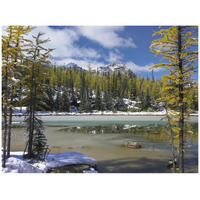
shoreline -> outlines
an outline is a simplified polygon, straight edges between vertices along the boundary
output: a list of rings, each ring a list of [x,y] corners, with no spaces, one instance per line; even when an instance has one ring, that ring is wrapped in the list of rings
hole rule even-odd
[[[103,122],[118,122],[122,121],[126,122],[130,121],[134,122],[135,121],[149,121],[153,122],[160,121],[165,121],[167,120],[163,119],[165,115],[96,115],[90,114],[92,115],[81,114],[77,114],[79,115],[39,115],[43,121],[44,122],[96,122],[100,121],[99,122],[105,121]],[[24,121],[24,115],[20,115],[16,116],[13,116],[13,122],[20,122]],[[191,115],[191,118],[190,116],[189,121],[194,122],[198,122],[198,115]]]
[[[113,113],[112,114],[110,113],[97,114],[91,113],[57,113],[55,114],[37,114],[34,116],[165,116],[165,114],[155,113],[156,114],[152,113],[128,113],[126,114],[122,113],[124,114],[116,113],[117,114]],[[15,117],[27,116],[25,114],[15,114],[11,115]],[[198,117],[198,114],[190,114],[191,117]]]

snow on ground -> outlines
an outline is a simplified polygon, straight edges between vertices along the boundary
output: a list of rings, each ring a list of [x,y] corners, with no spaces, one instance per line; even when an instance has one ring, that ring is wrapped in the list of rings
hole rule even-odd
[[[13,157],[11,157],[7,159],[6,164],[6,168],[3,168],[2,172],[3,171],[5,173],[42,173],[42,171],[36,167],[20,159]]]
[[[80,113],[76,112],[37,112],[37,115],[43,116],[47,115],[45,116],[56,116],[60,115],[58,116],[73,115],[117,115],[115,116],[120,115],[129,115],[133,116],[140,115],[165,115],[166,113],[166,112],[164,109],[163,111],[155,112],[131,112],[127,111],[129,112],[115,111],[117,112],[109,111],[100,111],[84,112]],[[14,115],[23,115],[23,113],[14,113]]]
[[[128,129],[139,126],[140,125],[126,125],[128,124],[124,125],[124,129],[123,127],[124,130]]]
[[[41,162],[28,163],[29,160],[22,160],[23,152],[11,152],[11,156],[6,162],[6,167],[2,169],[3,174],[4,173],[45,173],[51,168],[62,167],[62,166],[78,164],[86,164],[91,166],[90,170],[84,171],[84,173],[99,173],[92,168],[97,164],[96,160],[84,154],[76,152],[73,152],[69,151],[71,152],[67,152],[56,154],[49,154],[46,162]]]
[[[117,112],[109,111],[101,111],[93,110],[90,112],[81,112],[83,113],[78,112],[77,108],[76,107],[70,112],[53,112],[45,111],[47,112],[41,111],[36,111],[37,115],[44,116],[55,116],[76,115],[116,115],[114,116],[121,115],[138,116],[161,116],[166,114],[166,110],[164,108],[162,111],[146,112],[143,111],[139,112],[134,112],[126,111],[128,112],[116,111]],[[25,114],[26,108],[27,107],[22,107],[21,106],[22,110],[21,112],[20,107],[16,107],[15,111],[14,111],[13,115],[18,115],[20,116]],[[131,101],[128,99],[124,99],[125,102],[128,106],[130,102],[133,104],[135,103],[135,101]],[[198,113],[194,113],[196,114],[192,114],[190,115],[198,116]],[[137,108],[138,107],[133,107],[136,108]],[[136,110],[138,109],[134,109]]]

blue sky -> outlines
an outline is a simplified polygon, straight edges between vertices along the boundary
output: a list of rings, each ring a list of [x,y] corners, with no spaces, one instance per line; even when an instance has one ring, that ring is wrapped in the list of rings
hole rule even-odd
[[[55,48],[54,52],[52,54],[53,58],[54,58],[52,62],[57,65],[65,65],[71,62],[75,63],[81,67],[86,68],[88,67],[89,63],[92,68],[96,68],[116,61],[120,61],[128,66],[134,73],[143,75],[151,77],[152,72],[149,68],[160,61],[161,57],[160,56],[156,57],[154,53],[150,52],[149,47],[152,41],[157,38],[151,36],[154,32],[159,30],[159,26],[39,26],[32,31],[32,35],[36,35],[40,31],[45,33],[44,37],[47,38],[47,37],[51,39],[51,42],[48,43],[48,47]],[[155,78],[159,78],[163,75],[167,73],[164,69],[159,68],[154,70],[154,74]],[[193,76],[196,80],[198,76],[197,73]],[[162,26],[162,28],[169,28],[166,26]]]

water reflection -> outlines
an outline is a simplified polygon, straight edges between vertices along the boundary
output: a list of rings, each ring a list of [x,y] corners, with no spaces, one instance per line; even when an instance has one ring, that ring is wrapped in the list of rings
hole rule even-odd
[[[154,124],[150,124],[145,126],[143,125],[133,125],[116,123],[114,124],[107,124],[92,126],[67,126],[63,128],[62,128],[58,131],[63,131],[67,133],[74,133],[95,134],[125,134],[129,133],[139,135],[151,140],[156,141],[169,141],[170,137],[170,133],[169,129],[166,125]],[[185,141],[186,139],[188,145],[191,144],[197,144],[198,140],[198,124],[196,123],[188,123],[185,127]]]

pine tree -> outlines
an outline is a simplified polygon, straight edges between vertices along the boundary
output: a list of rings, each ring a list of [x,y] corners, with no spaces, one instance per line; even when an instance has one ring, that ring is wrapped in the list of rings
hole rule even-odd
[[[147,88],[147,89],[144,101],[143,106],[143,110],[149,110],[147,109],[151,108],[151,97],[149,92],[149,88]]]
[[[196,27],[175,26],[167,29],[162,29],[159,31],[154,33],[154,35],[158,35],[162,36],[162,37],[153,41],[150,47],[151,51],[158,55],[162,55],[163,59],[167,59],[170,61],[165,63],[160,63],[153,66],[155,68],[159,67],[163,67],[168,70],[170,74],[164,76],[167,84],[164,89],[167,91],[169,91],[165,98],[166,102],[175,110],[178,111],[176,115],[177,119],[176,125],[178,130],[179,140],[179,168],[180,172],[184,173],[184,132],[185,114],[189,112],[185,108],[187,100],[186,95],[188,91],[186,85],[191,82],[191,77],[194,72],[195,67],[193,63],[197,58],[198,53],[195,47],[197,43],[197,38],[194,37],[195,32],[197,32]],[[196,29],[193,31],[194,27]],[[173,93],[170,91],[173,90]]]
[[[67,89],[65,87],[63,90],[62,99],[62,103],[63,101],[62,106],[62,111],[67,112],[69,112],[70,106],[70,102],[68,96],[69,96],[68,93]]]
[[[85,80],[85,73],[86,72],[82,71],[81,76],[81,82],[80,97],[80,105],[79,109],[81,112],[85,111],[85,108],[87,100],[86,97],[87,99],[86,95]]]
[[[100,110],[104,109],[103,108],[102,105],[102,102],[101,93],[100,88],[98,83],[96,91],[95,105],[95,109]]]
[[[19,84],[21,77],[20,69],[22,66],[21,60],[22,60],[24,56],[23,52],[27,50],[25,48],[26,46],[29,41],[24,38],[24,36],[28,34],[33,28],[34,27],[26,26],[28,27],[22,26],[9,26],[6,30],[6,31],[8,35],[6,36],[2,36],[2,91],[3,109],[2,109],[4,117],[4,132],[3,155],[3,165],[1,166],[5,167],[5,159],[10,157],[11,132],[12,124],[12,116],[14,104],[16,101],[14,103],[14,98],[17,99],[18,98],[17,89],[18,91],[17,85]],[[7,139],[7,134],[8,136],[8,142]],[[6,144],[7,142],[7,146],[6,148]],[[7,150],[7,154],[6,156],[6,152]]]
[[[55,102],[55,107],[56,111],[61,112],[62,110],[62,103],[63,105],[62,99],[62,95],[60,89],[58,92],[57,90]]]
[[[41,127],[37,129],[33,137],[33,150],[34,158],[38,160],[45,160],[48,148],[47,141],[45,134],[44,135],[44,131]]]
[[[108,74],[106,78],[107,78],[107,80],[105,84],[106,84],[106,88],[104,92],[104,103],[107,110],[111,110],[112,111],[114,110],[113,103],[112,94],[110,82],[110,74]]]
[[[43,81],[43,77],[45,72],[45,65],[50,63],[48,59],[51,58],[50,53],[53,49],[49,49],[42,47],[42,45],[50,41],[49,39],[41,40],[41,38],[39,38],[45,34],[40,32],[39,32],[37,36],[33,36],[36,42],[32,43],[32,48],[29,49],[27,58],[26,59],[27,71],[27,75],[25,78],[25,84],[27,95],[24,99],[24,103],[27,107],[27,112],[25,118],[25,122],[27,127],[27,131],[28,137],[27,144],[25,150],[26,151],[27,146],[28,148],[28,154],[25,156],[29,158],[34,158],[35,156],[33,150],[33,139],[35,132],[39,129],[43,129],[43,127],[42,120],[38,117],[36,115],[36,111],[41,110],[45,110],[43,109],[47,106],[44,100],[47,96],[45,92],[45,88],[46,86]]]
[[[136,100],[137,94],[136,80],[136,77],[135,77],[131,79],[131,89],[130,87],[131,93],[130,97],[132,100]]]

